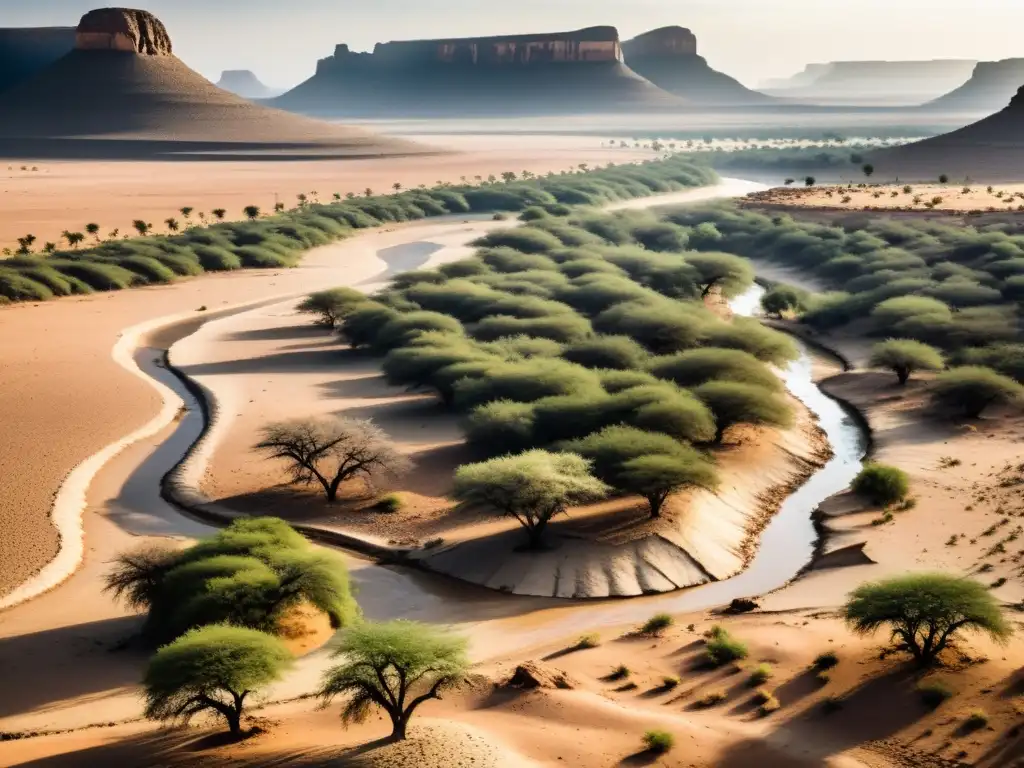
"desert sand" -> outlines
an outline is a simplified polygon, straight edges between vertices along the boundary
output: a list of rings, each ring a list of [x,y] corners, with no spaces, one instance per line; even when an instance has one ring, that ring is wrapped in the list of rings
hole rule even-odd
[[[741,618],[713,618],[705,610],[719,603],[700,590],[596,605],[495,595],[352,559],[351,566],[366,614],[451,622],[471,637],[481,679],[472,689],[423,709],[422,737],[398,748],[366,743],[386,733],[378,721],[344,731],[333,713],[316,711],[311,701],[284,703],[262,711],[272,732],[229,748],[213,746],[202,731],[163,731],[139,722],[0,743],[0,765],[161,764],[184,765],[350,764],[401,768],[431,764],[428,750],[443,744],[445,765],[578,765],[582,768],[650,764],[639,737],[652,726],[675,732],[678,746],[658,765],[736,768],[747,765],[849,768],[974,765],[1002,768],[1022,756],[1020,733],[1009,729],[1019,718],[1021,643],[998,648],[973,639],[959,647],[955,663],[940,673],[957,690],[954,698],[932,714],[920,706],[907,667],[877,657],[886,638],[852,639],[834,618],[834,610],[853,586],[884,574],[928,567],[966,573],[992,565],[991,578],[1008,578],[996,595],[1014,604],[1021,599],[1013,532],[1019,504],[1013,492],[1020,420],[994,417],[968,430],[940,429],[919,410],[913,387],[899,393],[885,377],[855,372],[834,379],[835,367],[818,366],[825,388],[857,404],[874,427],[877,457],[909,470],[917,508],[899,514],[891,525],[871,526],[878,513],[841,496],[827,505],[835,545],[861,542],[873,563],[812,572],[760,601],[762,610]],[[387,277],[372,233],[317,252],[295,270],[205,278],[162,288],[9,308],[0,313],[4,340],[15,339],[10,417],[26,423],[25,435],[5,456],[6,477],[50,460],[74,461],[130,430],[127,418],[110,423],[119,408],[140,423],[160,408],[153,390],[107,358],[120,329],[159,315],[305,292],[312,285],[371,282]],[[153,459],[176,424],[126,450],[103,468],[89,488],[85,563],[71,578],[53,592],[0,615],[0,666],[11,671],[0,708],[0,731],[56,730],[137,718],[136,686],[144,659],[130,651],[111,653],[138,623],[96,589],[106,559],[148,534],[198,536],[204,528],[158,503]],[[713,621],[721,621],[752,650],[746,666],[770,661],[779,711],[762,720],[751,704],[744,673],[696,671],[701,635]],[[509,691],[498,687],[517,663],[543,658],[570,678],[571,690]],[[314,634],[296,672],[271,697],[284,700],[312,689],[327,657]],[[661,609],[677,614],[676,626],[659,640],[630,634],[640,622]],[[815,655],[834,648],[841,662],[824,685],[807,670]],[[581,633],[595,629],[603,636],[600,648],[565,654]],[[989,713],[989,726],[969,734],[961,728],[967,712],[977,707]],[[48,494],[39,494],[35,516],[3,523],[37,531]],[[606,679],[619,663],[634,671],[626,682]],[[705,709],[696,700],[720,689],[725,700]],[[411,224],[415,227],[464,227],[457,221]],[[842,706],[827,716],[821,707],[834,696]],[[678,687],[663,688],[667,674],[681,678]],[[939,466],[946,456],[963,460],[957,467]],[[155,340],[163,347],[187,328]],[[441,229],[416,240],[446,238]],[[1008,552],[985,555],[999,541]],[[66,409],[53,421],[55,403]],[[67,327],[76,334],[54,338]],[[963,537],[946,547],[953,532]]]
[[[918,215],[933,211],[953,214],[1016,211],[1024,204],[1024,184],[1011,182],[988,185],[961,179],[945,184],[934,183],[829,185],[810,187],[777,187],[750,195],[747,202],[752,205],[786,208],[859,211],[872,210],[913,212]]]
[[[16,247],[16,239],[28,233],[36,234],[39,242],[59,242],[63,230],[82,231],[88,222],[99,223],[104,234],[117,230],[122,234],[134,233],[131,226],[134,219],[144,219],[156,225],[156,231],[166,231],[163,222],[171,216],[185,224],[178,210],[186,205],[194,208],[193,223],[202,211],[210,222],[212,209],[224,208],[229,219],[241,219],[244,206],[257,205],[264,211],[272,211],[278,201],[292,208],[299,193],[328,202],[335,193],[361,195],[369,188],[379,194],[390,192],[396,182],[407,188],[497,175],[505,171],[558,172],[586,163],[591,166],[651,159],[650,150],[605,148],[595,137],[565,136],[440,136],[407,137],[437,153],[429,156],[356,159],[301,160],[268,157],[131,161],[96,160],[58,161],[0,155],[0,247]]]

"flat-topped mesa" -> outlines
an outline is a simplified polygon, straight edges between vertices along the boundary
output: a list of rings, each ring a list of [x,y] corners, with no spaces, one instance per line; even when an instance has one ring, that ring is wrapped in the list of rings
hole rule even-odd
[[[91,11],[82,17],[76,31],[76,50],[89,51],[100,50],[124,52],[147,56],[169,56],[173,54],[171,39],[163,23],[148,11],[123,8],[105,8]]]
[[[624,55],[628,58],[670,58],[695,56],[698,54],[696,37],[691,30],[680,26],[667,26],[644,33],[623,44]]]
[[[401,68],[437,65],[461,66],[469,68],[504,67],[526,67],[534,65],[588,63],[593,62],[622,62],[622,52],[618,31],[609,25],[559,33],[386,42],[376,44],[372,53],[353,53],[346,44],[337,45],[333,56],[319,61],[317,73],[327,73],[357,67]]]

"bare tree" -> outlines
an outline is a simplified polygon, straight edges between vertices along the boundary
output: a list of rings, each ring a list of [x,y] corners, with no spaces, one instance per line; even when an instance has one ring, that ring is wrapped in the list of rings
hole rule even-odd
[[[335,502],[340,484],[359,476],[371,487],[375,477],[384,474],[396,476],[403,474],[411,467],[411,463],[372,421],[340,418],[289,420],[271,424],[262,429],[262,439],[254,448],[269,458],[281,459],[287,462],[292,484],[320,484],[329,502]]]

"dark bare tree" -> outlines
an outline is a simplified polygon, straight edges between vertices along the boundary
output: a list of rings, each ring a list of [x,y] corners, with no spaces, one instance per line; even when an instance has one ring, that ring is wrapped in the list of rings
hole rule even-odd
[[[268,457],[286,461],[292,482],[298,484],[319,484],[323,489],[329,502],[335,502],[340,485],[350,479],[360,477],[371,487],[375,477],[382,475],[399,476],[410,468],[411,463],[372,421],[340,418],[294,420],[270,424],[262,429],[263,438],[254,448]]]

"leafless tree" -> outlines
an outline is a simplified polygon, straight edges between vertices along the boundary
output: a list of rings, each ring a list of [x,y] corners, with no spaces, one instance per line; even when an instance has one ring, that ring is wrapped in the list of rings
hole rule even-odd
[[[340,485],[350,479],[360,477],[371,487],[375,477],[382,475],[400,476],[411,467],[411,463],[372,421],[340,418],[294,420],[269,424],[262,431],[262,439],[254,448],[269,458],[286,460],[292,483],[300,484],[319,484],[323,489],[329,502],[335,502]]]

